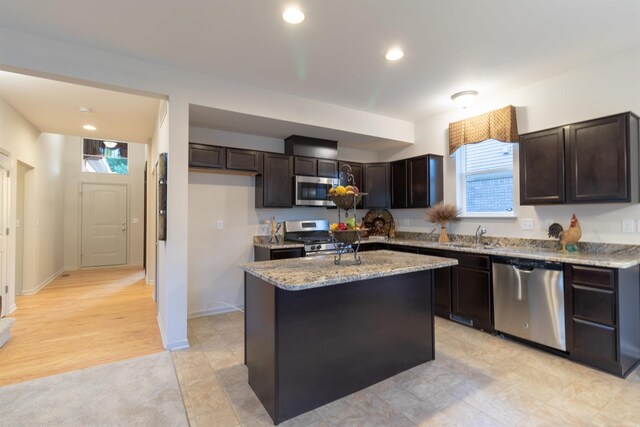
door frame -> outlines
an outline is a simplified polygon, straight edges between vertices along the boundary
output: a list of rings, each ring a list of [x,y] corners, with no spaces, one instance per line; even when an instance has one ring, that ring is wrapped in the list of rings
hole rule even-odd
[[[128,266],[130,263],[130,244],[130,199],[130,185],[127,183],[111,183],[88,181],[81,181],[77,184],[79,185],[78,198],[78,228],[77,251],[77,264],[79,270],[85,269],[102,268],[111,267],[109,266],[87,267],[82,267],[82,214],[83,196],[84,198],[83,189],[83,185],[97,185],[118,186],[125,187],[126,193],[126,206],[125,213],[127,226],[125,234],[126,238],[126,253],[125,257],[126,261],[124,265]]]
[[[0,261],[4,265],[0,265],[0,294],[2,301],[2,306],[0,309],[0,317],[8,315],[15,309],[15,255],[16,251],[15,242],[15,227],[12,226],[13,217],[12,212],[13,207],[12,198],[14,195],[12,189],[15,172],[13,166],[13,158],[10,152],[0,148],[0,154],[7,158],[6,171],[7,175],[0,185],[4,186],[2,193],[3,200],[0,204],[0,233],[4,233],[4,244],[3,253],[3,257]],[[4,290],[6,285],[6,293]]]

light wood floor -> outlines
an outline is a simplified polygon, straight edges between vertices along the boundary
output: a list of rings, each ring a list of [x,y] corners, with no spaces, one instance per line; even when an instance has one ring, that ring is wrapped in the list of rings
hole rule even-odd
[[[143,269],[126,267],[71,271],[59,277],[35,295],[16,297],[17,310],[9,316],[16,319],[11,339],[0,351],[0,386],[69,371],[163,351],[163,347],[156,318],[156,305],[152,298],[153,287],[145,284]]]

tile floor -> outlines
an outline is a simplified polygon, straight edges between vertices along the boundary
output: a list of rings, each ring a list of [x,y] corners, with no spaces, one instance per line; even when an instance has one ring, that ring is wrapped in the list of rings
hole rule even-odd
[[[436,318],[436,360],[419,366],[375,385],[281,424],[287,426],[411,426],[419,425],[495,426],[640,426],[640,369],[636,369],[625,381],[514,342],[504,340],[443,319]],[[243,316],[240,312],[192,319],[188,323],[191,349],[172,353],[191,426],[267,426],[274,425],[247,383],[247,371],[243,364]]]

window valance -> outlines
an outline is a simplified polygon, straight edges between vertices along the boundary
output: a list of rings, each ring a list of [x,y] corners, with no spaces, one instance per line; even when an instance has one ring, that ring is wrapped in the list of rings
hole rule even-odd
[[[457,149],[466,144],[471,144],[487,140],[488,139],[493,139],[504,142],[518,142],[518,134],[515,107],[511,105],[509,106],[459,121],[455,122],[449,123],[449,154],[452,155]]]

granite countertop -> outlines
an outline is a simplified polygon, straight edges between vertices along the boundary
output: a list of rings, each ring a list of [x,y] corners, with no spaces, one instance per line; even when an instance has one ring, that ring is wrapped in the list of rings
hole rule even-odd
[[[550,250],[545,248],[535,247],[491,245],[473,245],[465,242],[462,246],[456,243],[443,243],[406,239],[395,238],[387,240],[383,243],[416,247],[462,252],[514,257],[583,265],[614,268],[628,268],[640,264],[640,252],[636,249],[612,253],[583,252],[563,253],[559,250]],[[380,243],[379,241],[367,242],[362,243]]]
[[[240,268],[246,272],[258,277],[273,285],[285,290],[293,291],[327,286],[356,281],[452,266],[458,264],[457,260],[439,257],[402,253],[386,250],[359,253],[362,261],[361,265],[356,265],[353,258],[350,254],[343,255],[341,265],[334,265],[334,256],[319,256],[247,263],[241,264]]]

